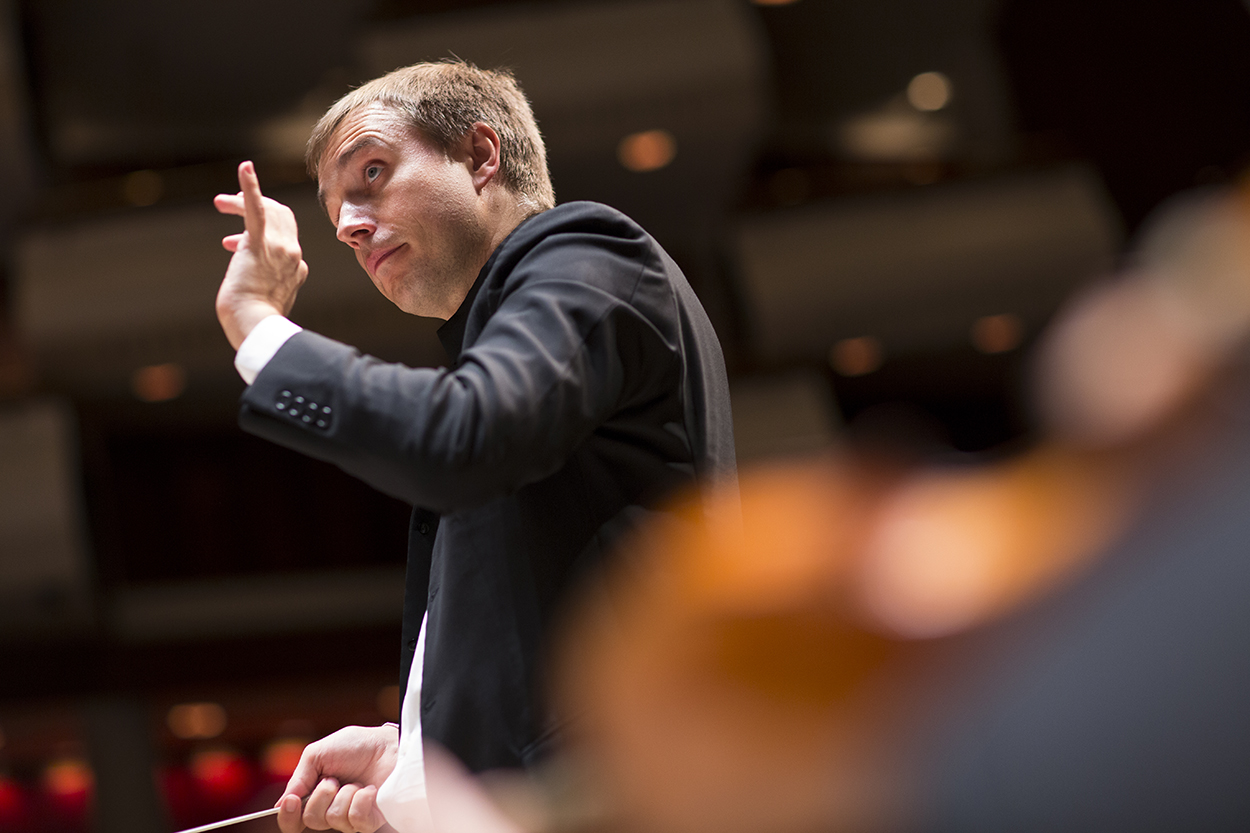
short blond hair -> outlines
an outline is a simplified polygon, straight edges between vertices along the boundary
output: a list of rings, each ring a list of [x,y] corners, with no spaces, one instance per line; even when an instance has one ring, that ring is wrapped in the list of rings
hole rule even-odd
[[[554,207],[555,200],[547,165],[544,144],[528,101],[510,72],[503,70],[484,70],[464,61],[450,60],[441,62],[420,63],[392,71],[353,90],[334,103],[314,127],[306,147],[305,160],[311,177],[317,178],[319,162],[336,130],[347,116],[362,107],[377,103],[401,114],[420,134],[447,152],[479,122],[489,125],[499,135],[501,159],[498,182],[534,205],[535,212]]]

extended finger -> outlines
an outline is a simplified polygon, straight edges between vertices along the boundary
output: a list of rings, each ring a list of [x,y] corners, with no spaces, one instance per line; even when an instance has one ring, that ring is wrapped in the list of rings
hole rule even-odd
[[[246,236],[246,233],[225,236],[222,240],[222,246],[228,251],[233,252],[237,251]]]
[[[264,200],[253,163],[248,160],[239,165],[238,176],[244,207],[245,228],[259,240],[263,234],[265,223]]]
[[[304,806],[303,821],[307,827],[317,830],[327,829],[331,826],[326,819],[326,813],[339,789],[338,781],[333,778],[324,778],[312,792]]]

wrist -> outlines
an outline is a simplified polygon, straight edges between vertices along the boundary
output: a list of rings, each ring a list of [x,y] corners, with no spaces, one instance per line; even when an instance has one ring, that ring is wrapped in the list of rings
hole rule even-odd
[[[263,320],[273,315],[281,315],[282,311],[266,301],[255,300],[241,303],[236,303],[226,306],[219,304],[217,311],[219,321],[233,349],[237,350],[254,328]]]

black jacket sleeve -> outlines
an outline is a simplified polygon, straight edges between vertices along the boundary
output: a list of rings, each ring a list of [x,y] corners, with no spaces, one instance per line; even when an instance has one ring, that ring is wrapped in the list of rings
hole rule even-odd
[[[644,365],[676,360],[675,349],[632,300],[646,267],[627,240],[605,244],[591,235],[557,235],[534,246],[510,270],[506,281],[475,302],[494,307],[454,369],[418,369],[380,361],[306,330],[284,344],[243,395],[240,421],[245,430],[334,464],[393,496],[443,513],[475,505],[551,474],[561,466],[573,448],[606,419],[654,373]]]

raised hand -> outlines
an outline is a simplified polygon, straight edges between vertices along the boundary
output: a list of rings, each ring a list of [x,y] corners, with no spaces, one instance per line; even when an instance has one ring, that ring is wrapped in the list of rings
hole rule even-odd
[[[253,163],[249,161],[240,164],[237,172],[241,191],[237,194],[219,194],[213,202],[219,212],[244,217],[245,231],[222,238],[222,246],[233,254],[216,299],[216,311],[220,322],[232,346],[237,349],[256,324],[271,314],[288,314],[308,273],[308,268],[302,257],[295,216],[287,206],[263,196]]]
[[[398,731],[392,724],[378,727],[346,727],[306,747],[279,803],[278,825],[283,833],[299,833],[307,827],[316,830],[334,829],[345,832],[374,833],[385,826],[385,820],[376,805],[377,790],[395,768],[398,746]],[[301,800],[307,798],[301,813]]]

